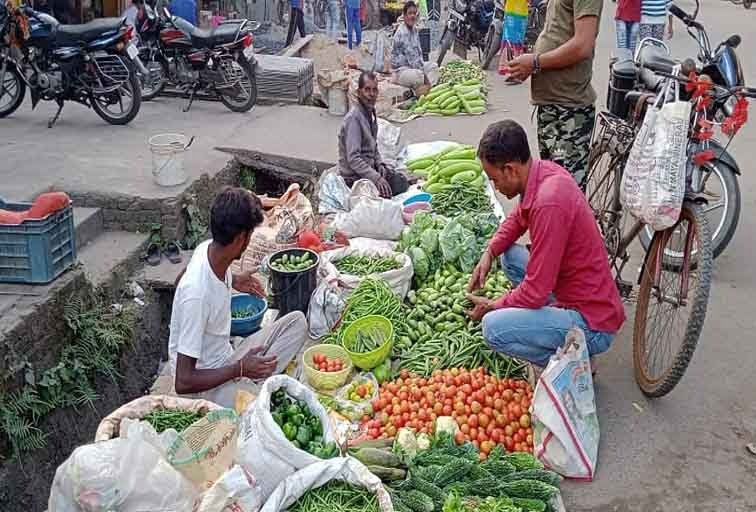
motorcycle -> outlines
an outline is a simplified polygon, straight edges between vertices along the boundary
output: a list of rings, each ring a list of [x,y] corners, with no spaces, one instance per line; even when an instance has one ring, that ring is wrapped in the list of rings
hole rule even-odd
[[[528,24],[525,36],[525,44],[526,52],[532,53],[534,49],[536,41],[543,29],[545,22],[548,0],[534,0],[529,2],[528,13]],[[497,3],[493,22],[489,27],[486,37],[485,47],[487,52],[482,61],[482,68],[487,70],[500,50],[503,29],[504,15],[504,11],[501,3]]]
[[[148,76],[142,78],[142,89],[145,99],[151,99],[159,94],[169,82],[189,97],[183,112],[189,111],[198,92],[217,97],[226,107],[235,112],[247,112],[254,106],[257,100],[256,63],[253,52],[253,33],[260,24],[245,19],[237,20],[227,20],[212,30],[203,30],[180,18],[172,15],[164,7],[160,16],[145,5],[145,16],[137,22],[139,36],[142,43],[141,58],[149,72]]]
[[[58,110],[48,123],[49,129],[55,124],[66,101],[74,101],[90,107],[105,121],[114,125],[126,125],[139,113],[141,101],[140,89],[135,70],[138,51],[132,40],[133,30],[123,19],[110,18],[98,19],[82,25],[64,25],[48,14],[37,12],[25,5],[11,10],[0,4],[0,118],[6,117],[18,109],[24,99],[27,86],[30,90],[33,109],[41,100],[57,102]]]
[[[614,115],[634,122],[633,105],[642,102],[649,103],[664,83],[664,74],[669,74],[676,65],[681,64],[684,76],[692,72],[711,80],[714,86],[729,89],[745,86],[744,76],[736,51],[741,41],[740,35],[734,35],[722,42],[713,50],[706,30],[702,23],[696,20],[700,6],[697,0],[694,15],[688,14],[674,4],[670,5],[669,12],[682,21],[690,35],[697,41],[699,48],[697,62],[690,58],[681,63],[672,57],[668,47],[661,41],[648,38],[641,41],[632,60],[614,60],[610,65],[610,76],[607,107]],[[692,176],[694,181],[691,188],[706,205],[705,212],[712,228],[713,256],[716,257],[724,251],[736,231],[741,208],[741,194],[737,178],[741,173],[740,167],[733,156],[727,151],[727,145],[708,137],[704,140],[692,136],[687,152],[688,158],[687,165],[693,168]],[[698,114],[708,126],[721,123],[732,116],[738,106],[738,96],[728,95],[714,101]],[[653,233],[648,227],[639,236],[645,248],[650,244]],[[702,121],[698,120],[691,129],[694,134],[698,132]],[[710,155],[708,159],[701,159],[702,154]]]
[[[496,0],[496,4],[491,0],[454,0],[450,2],[448,19],[441,38],[437,64],[441,66],[448,50],[453,47],[454,53],[463,59],[467,59],[467,54],[473,47],[478,50],[479,60],[485,65],[481,67],[486,68],[500,46],[500,40],[495,41],[489,35],[489,30],[494,19],[494,13],[500,11],[503,19],[503,0]],[[488,56],[492,57],[486,62],[485,60]]]

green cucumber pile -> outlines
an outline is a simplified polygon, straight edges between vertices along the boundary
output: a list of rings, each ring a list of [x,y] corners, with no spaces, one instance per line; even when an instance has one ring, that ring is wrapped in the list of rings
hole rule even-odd
[[[286,272],[302,271],[312,266],[315,262],[308,251],[298,256],[287,253],[283,254],[281,257],[270,263],[272,268],[279,271]]]
[[[457,85],[453,85],[447,82],[434,86],[427,94],[423,95],[411,109],[412,113],[420,115],[427,114],[435,114],[447,116],[451,116],[459,114],[478,115],[486,112],[486,91],[483,82],[479,79],[472,79]]]
[[[286,510],[290,512],[379,512],[380,510],[376,496],[364,488],[355,486],[342,481],[333,480],[320,487],[308,491]]]
[[[144,416],[142,420],[147,422],[154,428],[157,433],[161,433],[169,429],[173,429],[180,433],[205,415],[188,411],[172,409],[157,409]]]
[[[306,402],[291,398],[282,387],[271,395],[271,415],[273,419],[280,428],[285,437],[296,447],[306,451],[316,457],[323,459],[333,458],[339,455],[338,446],[333,442],[324,443],[323,434],[323,426],[319,417],[311,411]]]
[[[372,274],[381,273],[400,268],[400,264],[396,257],[368,256],[350,255],[335,261],[334,264],[338,271],[347,274],[363,277]]]
[[[472,81],[481,81],[485,80],[486,75],[480,66],[470,61],[464,60],[454,60],[441,67],[439,71],[440,75],[439,83],[461,84]]]

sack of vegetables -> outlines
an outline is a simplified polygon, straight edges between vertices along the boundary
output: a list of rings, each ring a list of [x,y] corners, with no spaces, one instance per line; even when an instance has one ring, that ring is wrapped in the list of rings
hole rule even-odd
[[[329,512],[333,511],[348,512],[389,512],[393,511],[389,494],[377,476],[372,473],[359,460],[349,457],[345,457],[318,462],[300,470],[279,484],[267,500],[260,512],[278,512],[287,510],[291,512]]]
[[[337,279],[340,286],[350,292],[357,288],[362,280],[369,275],[386,281],[394,293],[403,298],[405,297],[410,288],[413,275],[412,261],[406,254],[386,249],[360,249],[353,247],[344,248],[325,252],[321,255],[324,262],[324,270],[327,276]]]
[[[265,381],[256,400],[243,415],[236,461],[257,478],[262,490],[264,500],[280,482],[299,469],[322,460],[338,456],[339,452],[326,411],[313,391],[299,382],[285,375],[275,375]]]

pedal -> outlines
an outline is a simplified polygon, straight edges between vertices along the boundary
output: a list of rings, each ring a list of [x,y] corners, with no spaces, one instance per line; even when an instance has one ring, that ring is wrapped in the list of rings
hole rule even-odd
[[[623,299],[627,299],[631,297],[633,290],[633,285],[631,282],[620,279],[617,279],[615,282],[617,287],[620,294]]]

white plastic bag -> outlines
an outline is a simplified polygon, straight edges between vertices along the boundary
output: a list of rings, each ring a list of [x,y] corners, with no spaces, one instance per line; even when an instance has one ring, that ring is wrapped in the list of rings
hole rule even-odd
[[[107,512],[115,510],[122,512],[165,511],[185,511],[192,510],[199,491],[171,465],[154,446],[137,438],[131,439],[117,438],[78,447],[56,471],[48,503],[48,512]]]
[[[223,474],[219,480],[214,483],[212,487],[201,495],[193,512],[256,512],[262,507],[263,503],[260,489],[255,478],[240,466],[235,465]]]
[[[362,277],[340,272],[334,263],[348,256],[365,256],[394,257],[399,263],[401,268],[371,275],[370,277],[381,279],[389,285],[393,292],[403,299],[406,295],[410,288],[413,275],[412,260],[405,254],[379,248],[371,249],[360,249],[351,246],[321,253],[322,267],[328,276],[337,280],[340,287],[351,293],[368,276]]]
[[[631,149],[624,171],[621,184],[621,202],[635,216],[656,230],[663,230],[674,225],[679,217],[685,192],[686,154],[691,107],[690,102],[679,99],[679,85],[677,81],[670,78],[654,104],[647,110],[644,120]],[[672,101],[665,102],[670,96]]]
[[[286,510],[302,496],[308,490],[320,487],[333,480],[340,480],[364,487],[377,495],[379,505],[382,512],[392,512],[393,508],[388,493],[377,476],[373,474],[359,461],[350,457],[335,458],[315,463],[297,472],[280,483],[267,500],[260,512],[277,512]]]
[[[366,237],[384,240],[398,240],[405,226],[402,214],[402,203],[386,199],[362,197],[353,207],[350,212],[337,214],[331,226],[342,231],[349,237]]]
[[[377,139],[378,150],[382,161],[391,167],[396,168],[401,150],[400,140],[401,136],[401,128],[392,124],[380,117],[377,121],[378,126]]]
[[[538,381],[534,395],[532,410],[534,425],[534,454],[548,467],[568,478],[592,480],[595,472],[599,441],[599,428],[588,349],[583,332],[576,327],[567,333],[565,344],[551,359]]]
[[[308,318],[309,332],[312,337],[317,339],[328,334],[337,323],[341,317],[342,313],[346,306],[346,301],[347,291],[339,287],[338,282],[335,276],[323,278],[312,294],[308,309]]]
[[[315,393],[306,386],[286,375],[276,375],[267,379],[262,385],[259,396],[242,417],[238,447],[235,459],[244,469],[256,476],[262,492],[262,498],[266,499],[279,483],[298,470],[322,460],[295,446],[285,437],[280,427],[275,423],[270,412],[271,394],[282,387],[292,398],[305,401],[312,412],[318,416],[322,422],[324,442],[333,442],[334,438],[327,412],[319,402]]]
[[[318,209],[319,213],[323,214],[345,212],[349,210],[349,199],[352,192],[340,174],[337,165],[325,171],[319,180],[318,187]]]

